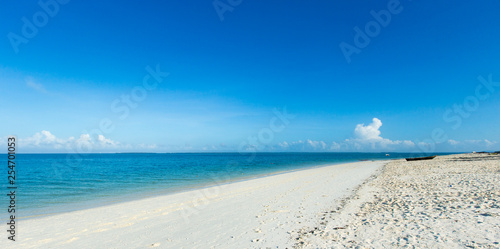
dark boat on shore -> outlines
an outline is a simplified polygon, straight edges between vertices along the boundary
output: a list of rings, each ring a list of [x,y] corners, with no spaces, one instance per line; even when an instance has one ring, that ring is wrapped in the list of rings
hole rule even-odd
[[[407,161],[411,161],[426,160],[430,160],[435,158],[437,156],[427,156],[429,157],[424,157],[410,158],[406,158]]]

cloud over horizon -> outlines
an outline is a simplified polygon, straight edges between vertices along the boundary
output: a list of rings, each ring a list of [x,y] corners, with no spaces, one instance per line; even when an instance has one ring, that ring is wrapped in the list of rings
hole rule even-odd
[[[375,117],[367,126],[363,123],[356,125],[353,132],[353,137],[338,142],[336,141],[329,143],[322,141],[301,140],[288,142],[283,141],[273,148],[278,151],[314,151],[337,152],[395,152],[399,151],[404,152],[422,152],[417,145],[417,143],[410,140],[393,140],[382,137],[380,129],[383,124],[381,120]],[[481,140],[474,140],[456,141],[452,139],[445,143],[440,144],[443,151],[461,151],[478,150],[484,150],[493,149],[497,142],[485,139]],[[418,145],[425,146],[421,141]]]
[[[382,121],[377,118],[373,118],[371,123],[367,125],[363,123],[356,125],[353,132],[354,136],[343,141],[335,141],[328,143],[324,141],[314,141],[309,139],[289,142],[285,141],[278,144],[274,150],[310,151],[319,151],[342,152],[354,151],[358,152],[363,151],[371,152],[376,151],[412,151],[416,150],[415,142],[408,140],[391,140],[382,137],[380,129],[382,126]]]
[[[405,149],[406,151],[410,150],[415,149],[415,142],[408,140],[400,141],[402,140],[392,140],[382,137],[380,129],[383,125],[381,120],[375,117],[373,118],[371,123],[367,125],[361,124],[356,125],[354,132],[355,138],[351,139],[347,139],[346,142],[354,144],[354,147],[358,149],[367,149],[367,145],[372,150],[383,149],[388,150],[386,149],[394,150]]]
[[[33,136],[25,138],[19,138],[19,144],[23,150],[27,149],[31,151],[55,151],[72,153],[75,152],[87,153],[98,152],[102,150],[108,150],[119,149],[123,147],[120,143],[107,138],[102,135],[98,135],[96,138],[92,138],[89,134],[81,134],[79,138],[70,137],[66,139],[58,138],[49,131],[43,130],[40,132],[36,132]]]
[[[366,126],[363,124],[358,124],[355,129],[354,132],[355,135],[358,139],[367,141],[374,140],[382,140],[382,137],[380,137],[381,132],[379,130],[382,125],[382,124],[381,120],[377,118],[372,118],[372,123]]]
[[[55,152],[78,153],[107,152],[198,152],[205,151],[207,152],[240,151],[237,145],[223,144],[207,144],[200,147],[192,146],[187,144],[181,145],[172,145],[142,144],[132,145],[118,142],[99,134],[93,137],[89,134],[80,134],[79,138],[71,137],[65,139],[57,137],[49,131],[43,130],[30,137],[18,139],[23,150],[31,152]],[[249,151],[256,152],[268,152],[272,151],[283,152],[287,151],[294,152],[421,152],[416,142],[409,140],[393,140],[383,137],[380,129],[383,124],[381,120],[374,117],[371,123],[366,125],[363,123],[357,124],[354,128],[352,137],[341,141],[335,141],[329,142],[321,140],[313,140],[309,139],[294,141],[286,141],[260,146],[253,145]],[[498,143],[487,139],[458,141],[451,139],[447,141],[439,144],[444,151],[471,151],[494,150]],[[418,145],[422,145],[423,142],[419,142]]]

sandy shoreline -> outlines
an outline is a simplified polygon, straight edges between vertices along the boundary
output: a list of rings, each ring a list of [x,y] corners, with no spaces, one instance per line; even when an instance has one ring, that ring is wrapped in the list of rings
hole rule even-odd
[[[266,247],[291,248],[294,244],[293,234],[308,226],[313,225],[317,214],[329,209],[337,201],[352,195],[354,190],[365,180],[379,171],[386,161],[340,164],[302,170],[190,191],[72,212],[21,221],[18,225],[17,242],[11,243],[6,238],[0,241],[0,248],[187,248],[255,248]]]
[[[0,241],[0,248],[468,248],[500,248],[500,156],[480,154],[460,154],[437,157],[433,160],[409,162],[402,160],[349,163],[301,170],[173,194],[22,221],[18,225],[18,241],[11,243],[5,239]]]
[[[461,154],[436,157],[435,160],[410,162],[398,160],[385,165],[383,172],[372,181],[362,186],[355,195],[347,200],[333,213],[324,214],[317,219],[324,218],[324,222],[318,225],[318,229],[305,230],[297,235],[298,241],[295,247],[304,248],[500,248],[500,156],[483,154]]]
[[[223,175],[218,177],[213,177],[209,181],[195,185],[186,186],[174,190],[168,189],[157,189],[146,192],[138,193],[142,196],[137,197],[137,193],[129,193],[122,196],[114,197],[108,199],[84,201],[81,203],[69,203],[62,208],[58,208],[52,212],[38,212],[40,213],[32,212],[33,213],[28,212],[28,215],[21,215],[16,219],[23,221],[33,219],[48,217],[60,214],[107,206],[117,204],[143,200],[156,197],[176,194],[188,192],[192,191],[196,191],[218,186],[224,188],[224,185],[237,183],[261,178],[307,170],[309,170],[324,167],[330,167],[339,164],[356,163],[354,162],[343,162],[345,163],[340,163],[319,165],[302,168],[278,171],[270,173],[265,173],[248,176],[234,177],[231,179]],[[370,161],[373,162],[384,162],[388,160],[363,160],[366,162]],[[8,218],[2,221],[8,222]]]

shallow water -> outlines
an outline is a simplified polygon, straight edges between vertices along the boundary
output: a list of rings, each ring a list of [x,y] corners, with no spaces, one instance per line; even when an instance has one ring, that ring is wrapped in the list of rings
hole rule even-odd
[[[19,217],[32,217],[40,215],[70,211],[124,201],[180,191],[260,176],[280,172],[325,165],[359,161],[360,160],[384,160],[408,157],[423,156],[425,154],[392,153],[387,158],[384,153],[259,153],[254,155],[234,153],[180,153],[158,154],[126,153],[122,154],[18,154],[16,159],[17,213]],[[6,181],[2,181],[2,189],[6,190]],[[6,204],[8,200],[3,198]]]

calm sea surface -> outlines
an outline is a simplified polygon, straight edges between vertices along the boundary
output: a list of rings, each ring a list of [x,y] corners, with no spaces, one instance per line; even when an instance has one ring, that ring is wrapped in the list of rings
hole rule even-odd
[[[181,191],[196,188],[262,176],[275,173],[331,164],[335,164],[363,160],[382,160],[420,156],[425,154],[392,153],[387,157],[382,153],[258,153],[253,156],[236,153],[189,153],[155,154],[129,153],[131,154],[17,154],[16,160],[17,208],[18,217],[31,217],[88,208],[102,205]],[[7,195],[2,195],[2,206],[7,206],[8,199]],[[6,193],[7,181],[7,176],[2,182],[2,189]]]

